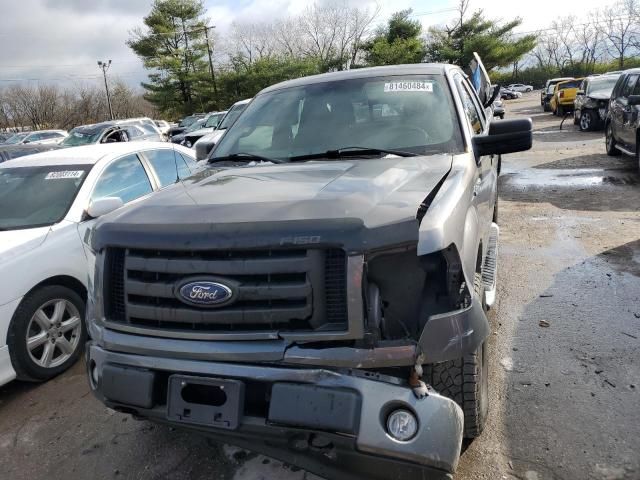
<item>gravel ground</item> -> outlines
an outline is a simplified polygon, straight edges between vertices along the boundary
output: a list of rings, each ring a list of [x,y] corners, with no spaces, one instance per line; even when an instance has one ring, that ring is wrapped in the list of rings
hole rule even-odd
[[[455,479],[465,480],[488,479],[640,479],[640,362],[637,354],[640,341],[640,180],[637,167],[629,157],[607,158],[601,132],[579,133],[569,119],[560,132],[560,119],[541,112],[537,91],[507,103],[507,117],[532,116],[535,128],[533,151],[504,157],[500,188],[500,228],[499,305],[491,312],[493,334],[490,341],[491,409],[488,425],[481,437],[466,447]],[[113,479],[118,478],[157,479],[310,480],[317,477],[267,458],[228,447],[222,447],[196,435],[145,422],[139,422],[101,406],[90,394],[81,363],[48,384],[36,385],[14,382],[0,389],[0,477],[15,480]]]

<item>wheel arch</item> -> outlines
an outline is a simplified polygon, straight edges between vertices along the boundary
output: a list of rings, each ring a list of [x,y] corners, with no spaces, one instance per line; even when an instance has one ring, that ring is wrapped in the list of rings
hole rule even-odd
[[[57,285],[66,287],[72,290],[76,293],[86,302],[87,298],[87,290],[85,286],[81,281],[74,277],[69,275],[56,275],[46,279],[33,286],[27,293],[25,297],[42,287]]]

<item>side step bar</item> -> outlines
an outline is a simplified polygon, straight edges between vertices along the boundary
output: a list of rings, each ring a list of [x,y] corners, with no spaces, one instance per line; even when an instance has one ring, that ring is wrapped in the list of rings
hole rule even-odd
[[[492,223],[491,228],[487,252],[482,270],[482,281],[485,288],[485,297],[487,306],[490,307],[495,304],[496,296],[497,271],[498,261],[498,251],[499,227],[496,223]]]

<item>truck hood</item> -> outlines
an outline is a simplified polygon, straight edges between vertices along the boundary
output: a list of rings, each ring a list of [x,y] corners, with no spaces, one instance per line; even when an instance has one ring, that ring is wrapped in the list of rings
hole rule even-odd
[[[230,168],[210,168],[190,180],[166,189],[135,205],[119,211],[100,222],[93,237],[95,248],[116,244],[155,244],[160,249],[164,244],[163,233],[170,234],[173,248],[178,244],[195,248],[205,248],[206,239],[215,236],[226,246],[257,246],[255,242],[277,244],[296,243],[298,237],[314,237],[320,243],[342,242],[350,235],[355,243],[368,241],[361,235],[363,230],[384,229],[386,235],[411,236],[414,241],[419,233],[416,215],[419,205],[449,171],[452,163],[452,155],[433,155],[420,157],[319,161],[278,165],[264,164]]]
[[[212,127],[206,127],[208,128],[204,128],[193,131],[186,134],[185,133],[185,137],[190,136],[199,136],[201,137],[207,134],[214,132],[216,130]]]
[[[15,258],[25,251],[29,251],[41,245],[46,238],[50,230],[50,226],[34,228],[4,231],[0,231],[0,265],[6,260]]]
[[[587,95],[587,96],[592,99],[597,100],[609,100],[611,96],[611,92],[608,93],[604,92],[596,92],[592,93]]]

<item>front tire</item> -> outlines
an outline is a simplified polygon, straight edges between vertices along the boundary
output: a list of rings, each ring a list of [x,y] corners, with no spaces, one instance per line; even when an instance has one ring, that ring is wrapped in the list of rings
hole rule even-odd
[[[605,128],[605,143],[606,151],[607,155],[612,156],[618,156],[622,153],[616,148],[616,142],[613,133],[611,122],[608,122]]]
[[[597,120],[595,114],[591,111],[587,110],[581,112],[580,119],[580,131],[589,131],[594,130]]]
[[[565,112],[564,107],[562,106],[558,106],[556,111],[557,116],[563,117]]]
[[[14,314],[9,329],[7,340],[12,364],[18,379],[36,382],[45,381],[59,375],[75,363],[81,354],[87,337],[87,333],[84,321],[85,301],[75,292],[69,288],[57,285],[50,285],[37,289],[26,296]]]
[[[467,439],[473,439],[478,437],[484,429],[488,415],[489,405],[488,362],[487,339],[472,353],[468,354],[461,358],[436,364],[427,365],[425,371],[425,377],[430,385],[439,393],[455,401],[463,409],[464,419],[464,427],[463,436]],[[481,273],[476,273],[474,286],[476,292],[481,292],[483,311],[488,311],[484,297]]]

